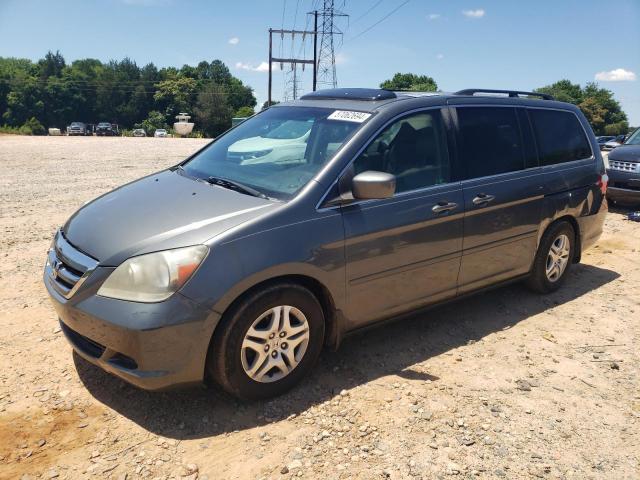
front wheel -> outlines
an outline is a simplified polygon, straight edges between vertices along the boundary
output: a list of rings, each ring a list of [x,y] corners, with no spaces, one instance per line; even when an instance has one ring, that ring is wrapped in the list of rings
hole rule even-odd
[[[322,308],[314,295],[302,286],[287,283],[271,286],[249,295],[224,315],[212,341],[207,359],[207,373],[225,390],[235,396],[247,399],[260,399],[279,395],[290,389],[309,373],[319,356],[324,340],[324,316]]]
[[[549,293],[557,290],[565,280],[571,265],[574,257],[575,233],[573,227],[568,223],[563,221],[549,227],[542,237],[528,282],[529,287],[540,293]]]

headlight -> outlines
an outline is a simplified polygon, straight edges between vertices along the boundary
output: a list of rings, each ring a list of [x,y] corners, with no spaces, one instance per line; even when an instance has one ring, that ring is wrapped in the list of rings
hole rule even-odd
[[[189,247],[163,251],[130,258],[115,269],[99,289],[98,295],[117,299],[148,303],[164,301],[181,288],[192,275],[204,259],[208,251],[207,247],[203,245]]]

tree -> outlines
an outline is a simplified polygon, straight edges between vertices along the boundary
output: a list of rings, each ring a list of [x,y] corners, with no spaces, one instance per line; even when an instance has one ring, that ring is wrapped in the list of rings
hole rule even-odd
[[[398,91],[427,91],[425,92],[437,91],[438,87],[437,84],[433,78],[425,75],[418,75],[411,73],[396,73],[391,80],[387,80],[381,83],[380,87],[384,89]]]
[[[213,120],[203,118],[203,123],[212,132],[226,129],[233,112],[249,113],[257,103],[252,89],[233,76],[225,64],[219,60],[199,62],[196,67],[185,65],[179,69],[172,67],[158,69],[152,62],[141,68],[132,59],[112,60],[106,63],[91,58],[75,60],[69,66],[60,52],[48,52],[43,59],[33,62],[27,59],[7,58],[0,57],[0,123],[28,132],[27,123],[40,131],[31,119],[35,119],[43,127],[63,127],[74,121],[92,122],[109,121],[127,128],[146,122],[148,129],[163,128],[172,123],[176,113],[194,111],[200,93],[209,92],[200,99],[200,111],[213,111],[211,105],[207,105],[206,97],[215,91],[217,96],[225,98],[223,104],[217,101]]]
[[[619,101],[615,100],[611,91],[600,87],[594,82],[587,83],[584,88],[565,79],[535,90],[537,92],[551,94],[558,100],[577,105],[582,111],[597,135],[614,135],[627,133],[628,129],[627,115],[622,111]]]
[[[547,86],[534,90],[535,92],[549,94],[551,95],[559,101],[571,103],[577,105],[583,100],[583,92],[580,85],[571,83],[569,80],[564,79]]]
[[[196,104],[194,111],[198,126],[208,135],[214,137],[230,128],[233,110],[229,105],[227,93],[223,86],[211,83],[198,94]]]
[[[242,118],[251,116],[255,114],[253,107],[245,106],[239,109],[234,113],[234,117],[238,117]]]
[[[197,90],[197,81],[192,78],[179,76],[174,79],[163,80],[156,85],[156,91],[154,95],[154,99],[156,108],[164,112],[166,120],[172,118],[179,113],[192,111]]]
[[[134,125],[136,129],[137,128],[143,128],[146,132],[149,135],[153,134],[156,129],[167,129],[168,127],[165,121],[164,115],[160,112],[156,111],[151,111],[146,119],[139,123]]]

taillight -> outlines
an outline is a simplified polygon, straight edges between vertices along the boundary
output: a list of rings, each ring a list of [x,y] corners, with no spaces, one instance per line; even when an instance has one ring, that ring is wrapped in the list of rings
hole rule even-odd
[[[603,174],[601,175],[600,175],[596,184],[604,196],[606,193],[609,179],[607,174]]]

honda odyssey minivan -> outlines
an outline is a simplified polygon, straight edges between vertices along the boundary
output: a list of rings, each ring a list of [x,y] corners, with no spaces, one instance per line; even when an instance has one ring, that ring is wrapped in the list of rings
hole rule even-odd
[[[44,281],[60,319],[61,328],[76,352],[87,360],[139,387],[154,390],[211,380],[240,398],[264,398],[282,393],[307,375],[325,345],[336,348],[345,335],[378,322],[511,281],[525,280],[532,289],[545,294],[559,288],[582,253],[600,237],[606,212],[607,179],[601,154],[591,128],[577,107],[538,93],[470,89],[451,94],[406,93],[372,89],[332,89],[307,94],[299,100],[274,106],[241,123],[178,165],[129,183],[84,205],[56,232],[45,266]],[[234,146],[260,138],[259,151],[278,150],[281,125],[297,125],[306,138],[296,157],[265,154],[265,161],[245,161]]]

